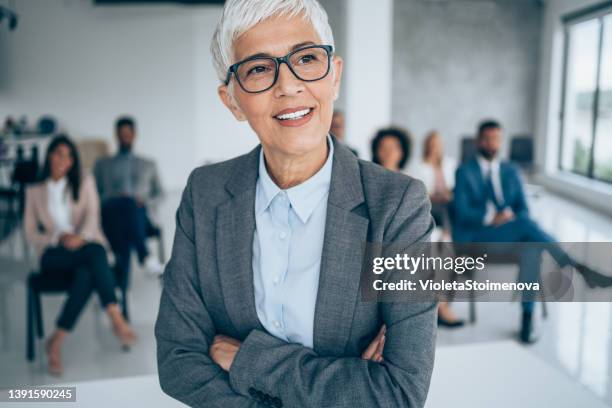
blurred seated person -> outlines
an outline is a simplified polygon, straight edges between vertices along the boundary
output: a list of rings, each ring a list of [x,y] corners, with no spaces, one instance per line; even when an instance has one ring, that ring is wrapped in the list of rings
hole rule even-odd
[[[391,171],[400,172],[406,167],[411,154],[412,140],[411,135],[406,131],[402,129],[394,127],[379,129],[371,143],[372,161]]]
[[[146,239],[155,228],[151,222],[149,215],[149,211],[154,208],[163,194],[158,175],[157,168],[154,162],[138,156],[133,153],[133,147],[136,135],[136,123],[131,117],[120,117],[116,122],[115,130],[119,146],[117,154],[112,157],[99,159],[94,166],[94,172],[102,204],[102,223],[104,232],[116,257],[118,271],[122,277],[126,278],[129,268],[131,251],[133,247],[136,251],[139,263],[150,274],[156,276],[163,272],[163,267],[157,258],[150,256],[146,243]]]
[[[432,206],[431,212],[436,222],[443,230],[441,241],[450,241],[451,228],[448,211],[448,206],[452,199],[452,192],[455,182],[456,161],[452,158],[444,155],[443,141],[439,132],[431,131],[427,136],[424,142],[423,155],[423,160],[415,164],[411,170],[410,175],[423,181],[428,191]],[[440,301],[438,312],[438,324],[443,327],[454,328],[462,327],[466,323],[455,315],[448,302]]]
[[[344,112],[338,110],[334,110],[330,129],[330,133],[335,136],[341,142],[346,145],[345,134],[345,117]],[[358,152],[354,149],[347,145],[347,146],[358,158]]]
[[[450,222],[448,214],[448,206],[452,199],[452,192],[455,182],[455,172],[457,168],[457,162],[452,158],[444,155],[443,139],[438,131],[431,131],[427,136],[424,142],[423,155],[423,160],[415,164],[411,170],[410,175],[423,181],[429,193],[430,199],[432,203],[432,214],[437,224],[443,228],[443,233],[442,240],[446,241],[450,240]]]
[[[57,321],[55,331],[45,344],[48,360],[48,369],[51,374],[60,375],[63,370],[61,355],[61,347],[66,336],[73,328],[92,292],[96,292],[103,307],[111,320],[113,331],[123,345],[130,345],[136,340],[135,334],[120,312],[115,295],[115,279],[108,263],[103,237],[99,227],[99,199],[92,176],[82,176],[78,154],[74,144],[67,136],[59,135],[50,142],[39,182],[27,188],[24,228],[27,239],[35,247],[40,258],[40,273],[42,279],[63,282],[69,287],[68,294]]]
[[[536,242],[549,244],[546,249],[560,267],[571,267],[581,274],[590,287],[607,287],[612,285],[612,277],[605,276],[574,260],[558,245],[556,239],[544,231],[530,217],[522,182],[518,170],[508,162],[500,160],[498,156],[502,141],[502,127],[497,121],[487,120],[479,125],[477,133],[477,156],[461,165],[456,172],[456,184],[454,192],[455,222],[453,228],[453,239],[458,242]],[[521,342],[530,343],[536,340],[533,330],[532,317],[534,302],[522,300],[523,313],[520,336]],[[540,260],[539,255],[521,263],[519,280],[523,282],[538,282],[540,275]],[[527,259],[521,251],[521,257]]]

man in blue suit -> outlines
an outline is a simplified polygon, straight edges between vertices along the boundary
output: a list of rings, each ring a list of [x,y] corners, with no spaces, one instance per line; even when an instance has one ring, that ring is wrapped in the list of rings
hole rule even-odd
[[[479,124],[477,139],[477,156],[461,165],[456,172],[456,184],[454,194],[454,215],[453,238],[455,242],[534,242],[545,243],[544,247],[561,267],[571,266],[582,275],[590,287],[606,287],[612,285],[612,277],[605,276],[574,260],[558,245],[554,237],[542,230],[537,223],[530,218],[521,178],[518,171],[513,165],[498,158],[498,154],[502,141],[502,127],[497,121],[489,120]],[[538,282],[539,278],[540,251],[535,249],[521,251],[520,273],[519,280],[526,282]],[[535,341],[532,322],[533,301],[524,298],[522,303],[523,313],[520,335],[521,342],[530,343]]]

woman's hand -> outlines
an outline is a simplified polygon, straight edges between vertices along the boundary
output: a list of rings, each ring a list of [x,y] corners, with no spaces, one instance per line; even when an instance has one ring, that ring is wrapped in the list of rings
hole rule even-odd
[[[386,325],[383,325],[377,335],[374,339],[365,350],[362,354],[362,358],[366,360],[370,360],[376,362],[383,362],[383,354],[385,339],[386,329]]]
[[[85,244],[85,240],[76,234],[63,234],[60,238],[60,244],[67,249],[72,251],[76,250],[80,248]]]
[[[228,336],[222,335],[216,335],[210,348],[209,353],[212,360],[228,373],[235,357],[239,350],[241,342]],[[386,330],[386,326],[383,325],[378,334],[362,354],[362,359],[369,360],[376,362],[382,362]]]
[[[222,335],[216,335],[210,348],[209,353],[214,362],[220,366],[224,370],[228,372],[239,349],[241,344],[241,342],[228,336]]]

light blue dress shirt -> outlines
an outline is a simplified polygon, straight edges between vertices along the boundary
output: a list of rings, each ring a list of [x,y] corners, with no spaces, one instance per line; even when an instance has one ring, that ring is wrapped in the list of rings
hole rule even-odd
[[[315,306],[317,296],[325,228],[328,197],[332,171],[333,144],[328,135],[329,152],[326,162],[318,172],[303,183],[282,191],[271,179],[266,168],[262,148],[259,161],[259,175],[256,187],[255,213],[256,223],[253,244],[253,258],[252,262],[256,310],[260,321],[268,332],[280,339],[312,348]]]

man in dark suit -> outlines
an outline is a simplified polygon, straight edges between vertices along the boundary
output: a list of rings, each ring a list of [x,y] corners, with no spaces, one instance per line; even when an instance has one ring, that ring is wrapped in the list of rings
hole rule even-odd
[[[534,242],[545,243],[544,247],[561,267],[571,266],[582,275],[590,287],[604,287],[612,285],[612,277],[605,276],[574,260],[557,244],[556,239],[543,230],[530,217],[522,182],[518,171],[513,165],[498,158],[498,154],[502,141],[502,127],[497,121],[489,120],[479,124],[477,139],[477,156],[461,165],[456,172],[456,185],[454,193],[454,215],[453,239],[457,242]],[[536,249],[527,253],[521,251],[520,281],[537,282],[539,278],[540,251]],[[534,302],[523,298],[523,316],[520,334],[520,340],[528,344],[536,340],[532,328],[532,313]]]

